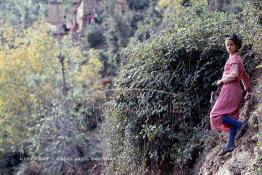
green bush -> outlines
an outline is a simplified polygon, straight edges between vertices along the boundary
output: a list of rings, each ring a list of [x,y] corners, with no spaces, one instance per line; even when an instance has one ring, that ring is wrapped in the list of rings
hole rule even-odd
[[[108,26],[108,29],[106,33],[106,39],[108,47],[108,49],[111,54],[115,54],[121,47],[126,47],[129,38],[131,33],[131,29],[126,20],[125,17],[116,15],[116,16],[113,17],[113,16],[109,18],[107,22]]]
[[[122,174],[127,174],[132,171],[135,174],[147,173],[156,174],[170,174],[172,170],[187,169],[195,160],[197,156],[197,152],[202,149],[207,137],[208,132],[202,127],[208,125],[206,118],[209,110],[209,96],[211,91],[215,89],[212,85],[215,81],[221,77],[223,66],[228,56],[224,46],[224,35],[233,32],[237,33],[239,26],[234,15],[227,14],[222,12],[210,12],[203,6],[199,5],[195,5],[191,7],[186,7],[180,14],[178,19],[175,14],[169,14],[164,21],[166,28],[143,43],[133,40],[128,47],[120,52],[120,59],[128,59],[128,63],[120,67],[119,75],[116,81],[116,87],[115,98],[107,112],[104,128],[107,135],[107,156],[112,159],[110,166],[111,172]],[[136,167],[142,167],[138,171]]]
[[[256,52],[261,55],[262,55],[262,51],[261,47],[262,43],[261,37],[262,39],[262,29],[261,25],[262,13],[262,2],[258,0],[248,0],[244,9],[244,16],[243,18],[244,20],[240,31],[246,43],[250,44],[255,52]]]
[[[127,0],[128,5],[130,9],[135,10],[142,10],[148,7],[150,3],[150,0]]]
[[[104,44],[105,40],[105,38],[103,34],[103,31],[100,29],[96,29],[88,31],[86,38],[87,36],[87,42],[88,40],[89,47],[94,48],[95,48],[100,45]]]

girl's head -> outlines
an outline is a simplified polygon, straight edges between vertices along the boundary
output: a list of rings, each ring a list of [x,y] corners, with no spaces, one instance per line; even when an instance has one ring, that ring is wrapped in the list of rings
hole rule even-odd
[[[242,45],[242,41],[241,41],[240,37],[233,33],[234,34],[228,35],[226,35],[225,43],[227,51],[228,51],[228,53],[232,54],[236,52],[240,49]]]

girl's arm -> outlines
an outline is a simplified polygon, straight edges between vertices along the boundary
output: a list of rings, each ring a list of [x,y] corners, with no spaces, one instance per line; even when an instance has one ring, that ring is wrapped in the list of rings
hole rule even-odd
[[[233,63],[231,69],[230,74],[218,81],[217,84],[220,85],[228,83],[236,80],[239,76],[239,72],[238,65],[237,63]]]

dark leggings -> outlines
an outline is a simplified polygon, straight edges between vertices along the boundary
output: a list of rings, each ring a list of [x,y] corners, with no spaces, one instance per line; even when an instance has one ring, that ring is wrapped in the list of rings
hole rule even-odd
[[[237,129],[241,128],[242,124],[243,123],[229,116],[226,115],[224,116],[223,117],[222,123],[225,124],[230,125],[231,129],[230,127],[229,139],[226,147],[233,146],[234,144],[234,139],[236,135]]]

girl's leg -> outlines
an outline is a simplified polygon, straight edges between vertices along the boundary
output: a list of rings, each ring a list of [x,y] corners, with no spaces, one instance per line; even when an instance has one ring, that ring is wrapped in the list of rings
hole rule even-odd
[[[242,122],[239,121],[231,117],[224,115],[226,116],[223,116],[222,124],[223,123],[224,124],[230,125],[235,128],[240,129],[242,125]]]
[[[231,117],[225,115],[223,118],[222,123],[229,125],[232,127],[238,128],[236,129],[238,130],[236,135],[236,139],[238,139],[245,133],[247,124],[246,122],[242,122],[235,119]]]
[[[226,146],[226,148],[230,147],[235,146],[234,141],[237,131],[237,128],[233,127],[231,128],[230,129],[230,130],[228,142]]]
[[[229,136],[228,142],[226,146],[226,148],[234,146],[234,141],[237,131],[237,129],[240,129],[242,125],[242,122],[239,121],[235,119],[228,116],[224,116],[222,122],[224,124],[230,125],[231,126]]]
[[[219,154],[219,156],[221,156],[227,153],[228,152],[229,152],[233,151],[235,147],[234,142],[235,136],[236,138],[237,131],[239,128],[239,132],[237,137],[242,136],[239,134],[243,134],[243,130],[245,129],[246,123],[241,122],[235,119],[228,116],[224,116],[222,122],[224,124],[230,125],[231,126],[229,136],[228,142],[226,146],[224,148]]]

